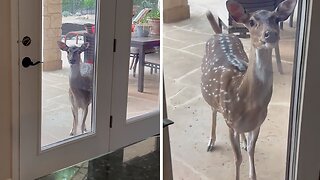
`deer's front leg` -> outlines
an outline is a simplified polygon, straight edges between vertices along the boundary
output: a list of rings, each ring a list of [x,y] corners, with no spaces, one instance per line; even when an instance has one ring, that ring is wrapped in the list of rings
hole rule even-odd
[[[88,111],[88,106],[84,109],[83,110],[83,114],[82,118],[83,116],[81,128],[82,133],[83,133],[87,132],[86,125],[87,124],[85,124]]]
[[[209,141],[207,151],[212,151],[216,140],[216,120],[217,112],[216,110],[212,108],[212,126],[211,133],[211,137]]]
[[[256,141],[257,141],[260,129],[260,127],[258,127],[258,128],[250,132],[249,131],[248,138],[248,150],[250,165],[249,174],[249,178],[252,180],[256,180],[256,174],[254,161],[254,157]]]
[[[236,174],[236,178],[234,179],[239,180],[240,178],[240,166],[242,162],[242,157],[240,145],[240,138],[239,133],[235,132],[232,128],[229,128],[229,134],[231,143],[235,158]]]
[[[72,106],[71,110],[72,108],[73,120],[73,125],[71,130],[70,133],[71,136],[78,134],[77,133],[78,117],[78,108],[73,105]]]
[[[77,134],[78,117],[78,109],[79,109],[74,98],[73,93],[70,87],[69,92],[69,99],[71,103],[71,107],[73,118],[73,123],[72,128],[70,132],[71,137],[72,136]]]

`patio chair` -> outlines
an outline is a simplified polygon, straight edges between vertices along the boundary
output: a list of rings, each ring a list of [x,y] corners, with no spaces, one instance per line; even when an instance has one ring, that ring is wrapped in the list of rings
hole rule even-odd
[[[239,33],[240,38],[241,37],[250,37],[247,34],[248,31],[246,27],[245,27],[241,24],[237,24],[231,17],[226,9],[227,8],[220,8],[216,10],[218,15],[219,25],[220,27],[225,29],[230,33]],[[250,0],[235,0],[238,2],[244,7],[246,11],[250,13],[253,12],[257,10],[266,10],[273,11],[283,0],[258,0],[254,1]],[[293,15],[293,13],[290,17],[289,24],[292,28]],[[283,27],[283,22],[281,22],[279,27]]]
[[[130,56],[132,59],[129,70],[133,70],[132,76],[135,77],[136,77],[137,66],[139,61],[139,52],[137,48],[133,48],[133,46],[130,50]],[[160,63],[158,63],[159,67],[159,68],[158,68],[157,63],[151,63],[153,62],[148,63],[146,58],[145,62],[145,66],[149,67],[151,68],[150,72],[152,75],[153,71],[154,68],[155,72],[156,73],[157,73],[157,69],[159,69],[160,67]],[[152,49],[148,49],[145,51],[146,57],[147,58],[149,54],[154,54],[158,51],[154,48],[150,48]],[[152,67],[153,66],[155,67]]]
[[[151,8],[145,8],[141,10],[136,16],[136,17],[133,18],[132,22],[133,24],[137,24],[141,22],[141,21],[151,10]]]
[[[247,38],[251,35],[247,34],[248,30],[244,25],[236,23],[229,14],[226,8],[219,8],[217,9],[218,21],[219,25],[222,30],[226,29],[228,33],[239,33],[238,37]],[[283,0],[255,0],[257,1],[249,0],[235,0],[238,2],[243,5],[246,11],[250,13],[255,11],[258,10],[266,10],[273,11]],[[280,55],[279,44],[277,44],[275,48],[275,53],[277,65],[278,70],[280,74],[283,74],[283,72]],[[290,18],[290,26],[292,26],[293,13]],[[282,21],[279,25],[281,29],[283,26],[283,22]]]
[[[153,72],[157,73],[157,70],[160,70],[160,58],[159,53],[154,53],[150,54],[147,54],[146,57],[144,66],[146,67],[150,67],[150,74],[153,74]]]
[[[159,56],[158,58],[150,56],[149,57],[147,53],[146,56],[146,57],[144,66],[146,67],[150,67],[150,74],[157,73],[158,70],[160,70],[160,60]],[[137,59],[133,60],[131,65],[130,66],[130,70],[134,69],[133,70],[133,77],[135,77],[136,73],[137,66],[138,60],[138,56],[136,57]],[[148,54],[151,54],[149,55],[158,54],[153,52],[152,52]]]

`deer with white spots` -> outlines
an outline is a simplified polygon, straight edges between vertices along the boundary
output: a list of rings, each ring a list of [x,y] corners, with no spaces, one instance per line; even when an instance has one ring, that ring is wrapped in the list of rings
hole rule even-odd
[[[78,117],[78,113],[79,109],[82,109],[82,119],[81,132],[83,133],[87,132],[85,123],[88,111],[88,107],[92,100],[92,89],[93,65],[88,63],[83,63],[80,56],[82,52],[89,48],[89,43],[84,43],[81,47],[73,46],[69,47],[64,42],[58,41],[57,43],[59,48],[63,51],[66,51],[69,64],[70,64],[69,87],[69,99],[71,103],[71,108],[73,116],[73,125],[71,130],[70,135],[77,135]]]
[[[242,23],[248,28],[251,39],[251,49],[248,57],[239,38],[233,35],[225,34],[219,34],[221,30],[210,12],[207,13],[208,20],[216,33],[212,38],[207,41],[202,66],[201,88],[202,94],[206,102],[211,106],[212,112],[212,125],[211,138],[208,145],[208,151],[212,151],[216,138],[216,118],[217,112],[222,114],[229,129],[229,134],[232,147],[235,157],[236,180],[239,180],[239,174],[242,158],[240,144],[240,135],[243,138],[248,152],[250,165],[249,176],[251,180],[257,180],[254,162],[254,152],[261,125],[264,121],[267,115],[268,105],[272,96],[273,82],[272,57],[272,49],[279,40],[279,22],[286,20],[292,13],[296,4],[296,0],[288,0],[281,2],[274,11],[259,10],[248,15],[242,5],[235,1],[229,0],[226,5],[231,17],[238,23]],[[246,140],[245,133],[247,133],[248,142]]]

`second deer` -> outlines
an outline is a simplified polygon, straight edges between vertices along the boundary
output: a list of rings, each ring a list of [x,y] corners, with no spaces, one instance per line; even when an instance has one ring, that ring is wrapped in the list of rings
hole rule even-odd
[[[70,65],[69,84],[69,98],[71,103],[71,107],[73,116],[73,125],[71,130],[70,135],[77,135],[78,118],[79,119],[78,113],[79,109],[82,109],[82,121],[81,130],[83,134],[87,131],[85,122],[87,117],[88,111],[88,107],[92,100],[92,86],[93,68],[92,64],[84,63],[81,60],[81,53],[85,51],[89,47],[89,43],[84,43],[81,47],[73,46],[69,47],[64,42],[58,41],[57,43],[59,48],[63,51],[67,51],[67,58]]]
[[[202,72],[201,83],[202,94],[205,100],[212,108],[212,126],[211,137],[208,147],[208,151],[212,151],[216,138],[216,118],[217,112],[222,114],[229,128],[229,134],[232,147],[235,157],[236,174],[235,179],[239,180],[240,166],[242,162],[242,158],[240,144],[240,136],[244,137],[246,143],[250,163],[249,176],[251,180],[257,180],[254,161],[254,152],[261,125],[264,121],[267,115],[268,105],[272,96],[273,84],[272,55],[272,49],[279,40],[279,22],[284,21],[290,16],[293,11],[296,4],[296,0],[288,0],[281,2],[274,11],[259,10],[250,14],[246,13],[245,9],[237,1],[229,0],[225,3],[232,18],[238,23],[242,23],[248,28],[251,39],[251,48],[249,56],[245,52],[242,44],[237,36],[225,34],[219,34],[221,31],[210,12],[207,13],[207,17],[217,34],[207,41],[206,47],[206,51],[201,68]],[[248,141],[246,141],[244,133],[248,134]]]

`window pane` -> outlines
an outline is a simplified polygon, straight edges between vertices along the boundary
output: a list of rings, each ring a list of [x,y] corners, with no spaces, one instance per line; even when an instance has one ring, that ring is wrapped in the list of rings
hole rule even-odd
[[[144,1],[134,0],[133,4],[131,44],[130,52],[129,67],[128,101],[127,110],[127,119],[129,120],[135,117],[154,111],[159,110],[159,93],[160,71],[160,54],[159,50],[160,40],[160,14],[158,4],[158,0]]]
[[[92,111],[93,91],[95,85],[93,82],[94,75],[95,39],[96,0],[86,1],[79,1],[75,0],[69,1],[62,1],[59,3],[47,0],[43,0],[43,50],[42,48],[44,62],[42,76],[42,109],[41,142],[42,147],[87,133],[94,133],[92,126]]]

